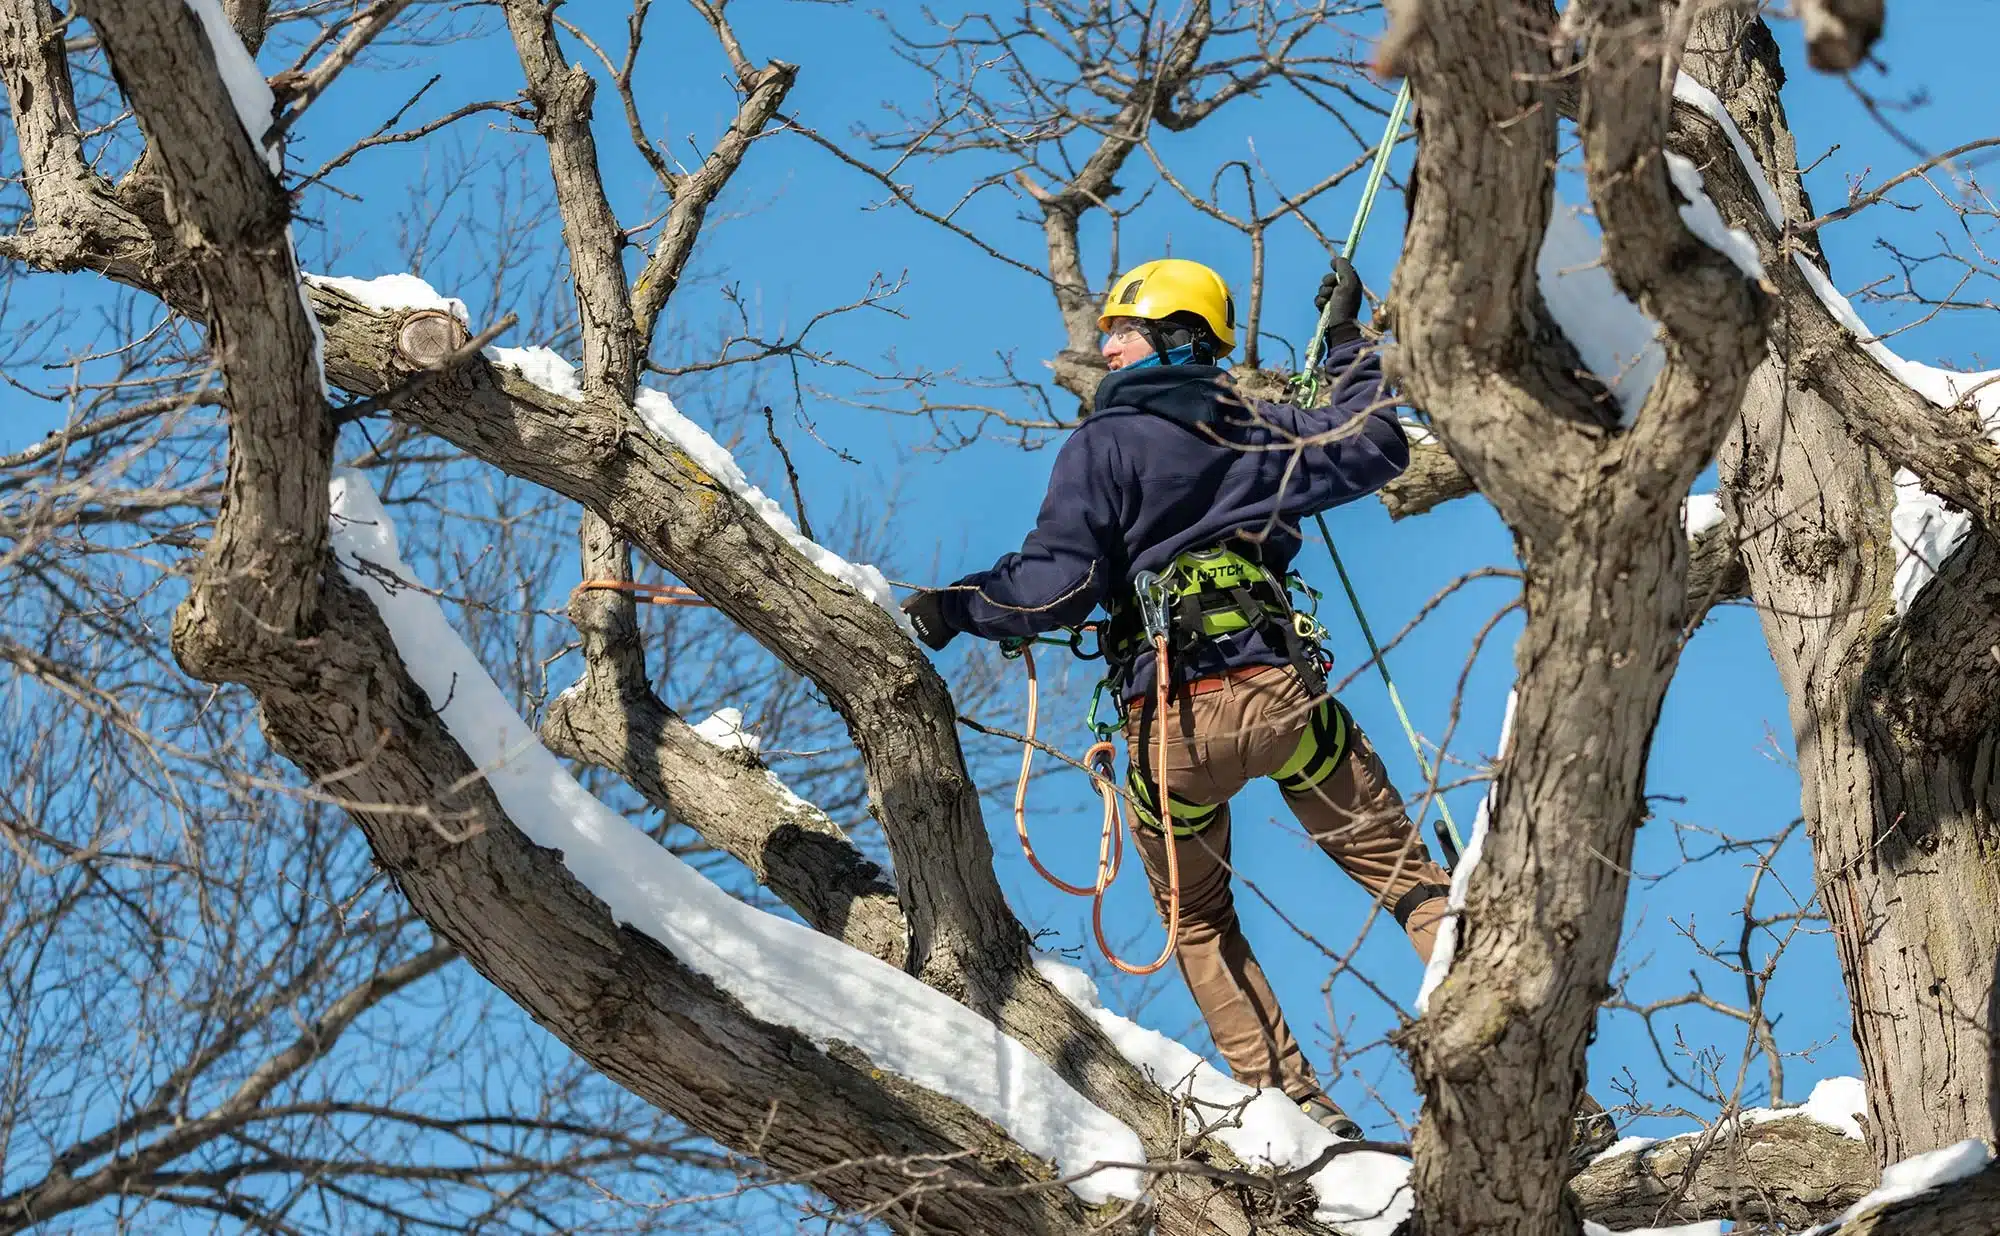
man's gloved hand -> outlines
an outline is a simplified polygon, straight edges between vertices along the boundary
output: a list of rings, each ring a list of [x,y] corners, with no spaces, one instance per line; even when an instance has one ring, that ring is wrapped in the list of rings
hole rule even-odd
[[[1363,298],[1363,286],[1360,278],[1349,260],[1337,254],[1332,260],[1332,270],[1322,279],[1314,302],[1316,307],[1324,312],[1332,305],[1327,317],[1327,326],[1330,331],[1339,326],[1356,322]]]
[[[908,616],[920,640],[933,651],[943,650],[958,633],[956,629],[948,625],[943,616],[943,592],[936,590],[925,590],[911,594],[900,605]]]

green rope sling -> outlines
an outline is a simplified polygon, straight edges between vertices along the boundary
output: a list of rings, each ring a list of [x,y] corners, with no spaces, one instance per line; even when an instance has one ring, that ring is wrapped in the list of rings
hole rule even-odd
[[[1369,651],[1426,781],[1426,810],[1433,799],[1440,809],[1439,840],[1446,850],[1447,866],[1454,866],[1465,845],[1447,804],[1437,789],[1438,774],[1425,751],[1398,690],[1323,515],[1314,516]],[[1405,79],[1394,101],[1383,137],[1379,143],[1349,232],[1341,252],[1350,261],[1369,220],[1389,162],[1411,104],[1410,82]],[[1301,405],[1310,406],[1318,393],[1319,365],[1325,350],[1325,337],[1332,300],[1323,308],[1307,350],[1304,375],[1301,381]]]

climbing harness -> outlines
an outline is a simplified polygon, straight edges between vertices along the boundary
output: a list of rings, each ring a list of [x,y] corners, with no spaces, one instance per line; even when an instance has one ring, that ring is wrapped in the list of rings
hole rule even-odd
[[[1255,558],[1225,547],[1182,552],[1158,574],[1144,572],[1139,579],[1151,578],[1159,587],[1158,615],[1169,629],[1171,650],[1178,655],[1190,653],[1203,642],[1254,629],[1262,633],[1273,648],[1281,650],[1311,694],[1322,694],[1329,662],[1320,647],[1326,633],[1315,617],[1318,596],[1295,575],[1278,576]],[[1121,682],[1127,682],[1149,624],[1140,580],[1136,580],[1133,599],[1116,598],[1109,606],[1109,622],[1099,638],[1107,659]],[[1295,607],[1289,597],[1294,589],[1311,599],[1305,610]]]
[[[1027,731],[1014,805],[1017,833],[1030,865],[1052,885],[1072,895],[1092,897],[1094,934],[1107,959],[1126,973],[1149,974],[1164,966],[1174,953],[1181,904],[1176,843],[1205,829],[1221,807],[1177,801],[1166,783],[1166,725],[1158,724],[1157,783],[1133,761],[1125,786],[1139,824],[1158,830],[1166,841],[1168,861],[1168,936],[1160,957],[1148,967],[1135,967],[1119,958],[1104,936],[1102,921],[1103,896],[1120,869],[1122,854],[1113,771],[1118,724],[1098,720],[1103,695],[1127,684],[1148,642],[1155,656],[1156,717],[1164,721],[1168,706],[1170,653],[1187,653],[1204,641],[1258,629],[1283,653],[1313,695],[1324,695],[1328,662],[1322,646],[1326,633],[1316,616],[1319,595],[1294,574],[1280,578],[1254,559],[1223,547],[1181,553],[1162,573],[1139,572],[1131,595],[1108,604],[1108,620],[1068,630],[1068,638],[1040,637],[1002,641],[1003,655],[1023,659],[1028,677]],[[1097,877],[1092,885],[1071,884],[1051,872],[1034,852],[1026,821],[1025,803],[1039,717],[1032,643],[1067,644],[1079,656],[1103,655],[1109,670],[1093,691],[1086,723],[1099,738],[1084,759],[1105,805]],[[1437,800],[1441,818],[1435,830],[1448,867],[1456,865],[1464,845],[1448,806],[1436,792],[1436,771],[1423,747],[1323,515],[1314,516],[1369,651],[1426,780],[1427,798]],[[1274,775],[1284,793],[1305,793],[1330,776],[1347,754],[1353,722],[1345,707],[1329,696],[1315,709],[1293,755]],[[1341,254],[1350,261],[1365,230],[1412,101],[1407,79],[1396,96]],[[1301,407],[1316,403],[1332,299],[1321,311],[1296,388]],[[1099,642],[1096,654],[1084,654],[1080,639],[1093,629]],[[1294,589],[1311,599],[1303,610],[1290,603]]]
[[[1328,663],[1319,644],[1325,633],[1314,615],[1319,595],[1294,576],[1281,577],[1246,554],[1220,547],[1182,553],[1160,572],[1142,571],[1135,576],[1131,597],[1114,600],[1107,620],[1070,629],[1066,635],[1003,639],[1002,655],[1023,660],[1028,680],[1026,731],[1014,802],[1017,835],[1030,866],[1053,886],[1070,895],[1092,897],[1092,930],[1107,961],[1125,973],[1144,976],[1163,968],[1175,953],[1180,913],[1179,842],[1208,828],[1222,805],[1189,803],[1174,796],[1166,777],[1172,656],[1194,650],[1203,641],[1257,629],[1285,650],[1311,694],[1323,694]],[[1038,643],[1069,647],[1081,657],[1104,656],[1108,669],[1093,693],[1087,723],[1098,737],[1084,760],[1104,803],[1097,879],[1090,885],[1074,884],[1051,872],[1035,852],[1026,821],[1026,799],[1039,723],[1037,675],[1031,646]],[[1147,648],[1153,656],[1156,752],[1150,777],[1135,758],[1124,787],[1138,824],[1161,834],[1167,851],[1167,942],[1154,962],[1139,967],[1119,957],[1103,928],[1103,899],[1123,863],[1113,738],[1123,721],[1099,722],[1097,713],[1106,690],[1121,698]],[[1314,711],[1294,753],[1273,775],[1286,793],[1305,793],[1330,775],[1346,753],[1351,720],[1339,702],[1327,698]],[[1311,599],[1306,610],[1293,606],[1288,590],[1295,587]],[[1087,631],[1097,635],[1097,651],[1085,652],[1081,641]]]

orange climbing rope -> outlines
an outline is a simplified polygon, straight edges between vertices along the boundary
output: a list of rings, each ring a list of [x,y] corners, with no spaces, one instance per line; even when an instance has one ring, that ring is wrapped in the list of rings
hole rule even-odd
[[[1162,969],[1174,956],[1180,913],[1180,886],[1176,838],[1166,780],[1168,679],[1167,644],[1164,637],[1155,637],[1157,701],[1154,726],[1158,737],[1156,794],[1161,827],[1166,843],[1168,874],[1167,938],[1163,950],[1152,963],[1141,966],[1122,960],[1106,937],[1103,922],[1104,896],[1122,866],[1122,841],[1115,776],[1115,747],[1108,741],[1099,741],[1084,757],[1104,803],[1097,878],[1093,886],[1071,884],[1051,872],[1035,853],[1028,831],[1025,800],[1032,764],[1038,718],[1038,681],[1031,647],[1022,646],[1021,653],[1027,675],[1027,712],[1023,757],[1014,800],[1014,812],[1020,844],[1031,866],[1051,885],[1071,895],[1092,897],[1092,929],[1101,951],[1111,964],[1127,974],[1144,976]]]
[[[577,586],[572,593],[593,590],[607,590],[625,592],[632,595],[636,603],[678,606],[707,607],[711,604],[703,599],[690,588],[680,585],[647,584],[609,579],[586,579]]]

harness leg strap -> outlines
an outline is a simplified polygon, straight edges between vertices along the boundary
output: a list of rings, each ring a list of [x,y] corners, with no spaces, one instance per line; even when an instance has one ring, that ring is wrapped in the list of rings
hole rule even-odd
[[[1293,754],[1272,776],[1284,793],[1301,794],[1320,784],[1336,770],[1348,751],[1351,717],[1337,699],[1328,697],[1315,708]]]
[[[1135,817],[1141,826],[1153,832],[1161,832],[1152,780],[1134,763],[1129,772],[1127,781]],[[1186,837],[1201,832],[1212,823],[1222,804],[1197,804],[1188,802],[1170,792],[1168,796],[1172,809],[1174,832],[1177,837]]]

